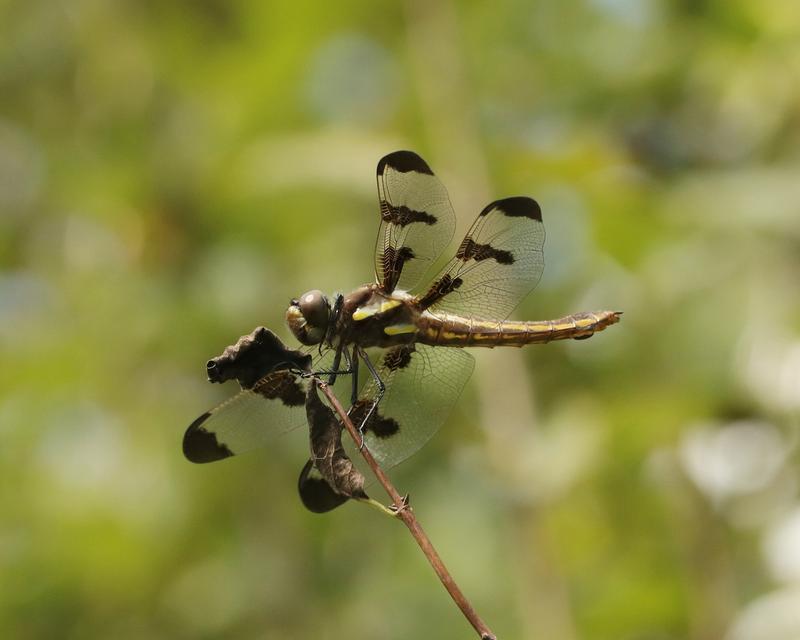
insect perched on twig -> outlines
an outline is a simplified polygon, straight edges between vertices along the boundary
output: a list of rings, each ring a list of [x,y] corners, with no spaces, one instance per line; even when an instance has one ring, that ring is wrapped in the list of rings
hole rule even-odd
[[[185,433],[183,449],[189,461],[204,463],[222,459],[264,445],[272,436],[307,423],[306,404],[313,372],[326,372],[333,384],[340,375],[351,377],[349,417],[359,428],[364,446],[384,470],[408,458],[426,443],[445,420],[474,368],[474,359],[463,347],[521,346],[564,339],[585,339],[619,320],[620,311],[579,312],[556,320],[518,321],[506,319],[522,298],[535,287],[543,271],[544,228],[539,204],[529,197],[511,197],[491,202],[479,214],[449,262],[427,285],[419,283],[453,237],[455,216],[445,188],[422,158],[410,151],[396,151],[381,159],[376,170],[381,219],[375,250],[375,280],[344,295],[329,297],[314,289],[291,301],[285,316],[292,333],[305,346],[303,351],[288,350],[272,333],[261,327],[207,363],[208,377],[213,383],[237,378],[242,388],[239,394],[199,417]],[[326,511],[355,496],[330,485],[320,467],[345,460],[316,453],[312,441],[312,457],[302,470],[298,486],[305,505],[315,511]]]

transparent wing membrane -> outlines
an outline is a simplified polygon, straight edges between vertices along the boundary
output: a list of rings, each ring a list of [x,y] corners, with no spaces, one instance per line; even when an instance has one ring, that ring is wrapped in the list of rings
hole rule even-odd
[[[384,397],[366,424],[365,445],[383,468],[388,469],[400,463],[418,451],[438,430],[448,416],[474,368],[474,358],[464,350],[454,348],[434,347],[419,344],[409,347],[396,347],[379,353],[383,357],[374,363],[386,387]],[[359,400],[349,412],[357,428],[378,395],[378,385],[361,366],[361,376],[368,376],[359,394]],[[355,461],[361,458],[357,451],[351,451],[351,458]]]

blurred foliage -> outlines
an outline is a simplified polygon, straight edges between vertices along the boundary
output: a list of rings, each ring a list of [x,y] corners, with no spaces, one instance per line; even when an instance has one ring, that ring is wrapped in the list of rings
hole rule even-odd
[[[786,640],[800,637],[800,507],[796,445],[800,384],[800,14],[796,0],[574,0],[424,3],[224,1],[172,2],[6,0],[0,6],[0,636],[6,638],[465,638],[471,633],[402,527],[354,504],[322,517],[306,513],[294,485],[309,445],[300,432],[265,451],[201,468],[183,461],[179,445],[185,425],[232,390],[206,385],[203,362],[261,323],[281,332],[286,301],[309,288],[341,291],[371,279],[373,237],[378,223],[373,168],[381,154],[412,147],[427,159],[448,186],[463,229],[486,201],[523,193],[541,201],[548,231],[546,276],[514,316],[533,319],[598,308],[624,309],[623,323],[587,342],[480,353],[476,375],[448,424],[429,446],[393,474],[464,590],[501,639]]]

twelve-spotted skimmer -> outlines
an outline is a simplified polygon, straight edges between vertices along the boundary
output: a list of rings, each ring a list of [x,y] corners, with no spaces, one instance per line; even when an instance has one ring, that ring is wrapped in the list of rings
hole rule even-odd
[[[473,370],[474,359],[463,347],[520,346],[562,339],[585,339],[619,320],[619,312],[603,311],[578,313],[555,320],[521,322],[506,319],[523,297],[535,287],[543,271],[544,228],[539,204],[529,197],[510,197],[490,203],[480,213],[450,261],[429,285],[419,286],[423,276],[451,240],[456,219],[444,187],[424,160],[411,151],[398,151],[381,158],[377,168],[380,222],[375,254],[376,281],[331,299],[315,289],[291,301],[285,316],[290,329],[306,349],[298,351],[288,349],[269,331],[261,327],[206,364],[210,382],[238,379],[242,388],[238,395],[199,417],[186,431],[182,451],[191,462],[212,462],[264,445],[272,436],[303,424],[312,417],[310,382],[313,372],[325,371],[333,382],[351,377],[349,417],[363,432],[363,443],[384,469],[405,460],[427,442],[444,421]],[[342,503],[349,496],[319,480],[315,455],[302,471],[299,486],[304,503],[314,511],[326,511]],[[370,375],[359,385],[359,364],[365,365]]]

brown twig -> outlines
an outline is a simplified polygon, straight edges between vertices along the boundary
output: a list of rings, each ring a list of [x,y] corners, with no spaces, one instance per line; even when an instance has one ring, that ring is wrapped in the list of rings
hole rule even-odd
[[[397,515],[407,527],[431,565],[445,588],[464,615],[483,640],[497,640],[495,636],[482,620],[453,579],[442,560],[416,518],[412,509],[406,499],[402,497],[366,447],[361,446],[359,451],[391,499]],[[340,403],[326,383],[319,381],[319,387],[323,392],[356,444],[361,445],[362,438]]]

